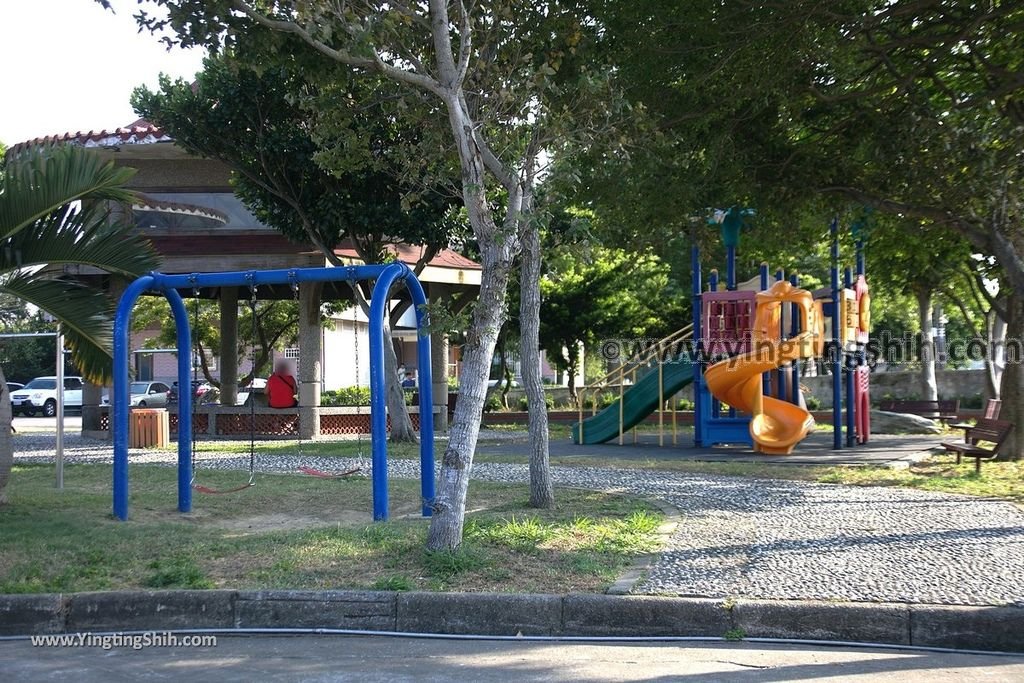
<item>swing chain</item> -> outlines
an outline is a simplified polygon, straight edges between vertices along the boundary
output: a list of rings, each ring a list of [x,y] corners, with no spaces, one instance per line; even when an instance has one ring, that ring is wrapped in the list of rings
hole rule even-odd
[[[191,475],[190,487],[194,487],[196,480],[196,452],[197,432],[198,398],[195,394],[194,388],[198,383],[198,358],[196,354],[199,320],[200,289],[195,285],[195,275],[189,278],[193,285],[193,323],[191,331],[191,345],[190,349],[192,368],[192,384],[188,387],[179,387],[179,407],[180,409],[181,391],[188,391],[190,396],[192,417],[191,424],[191,459],[190,463]]]
[[[353,302],[353,311],[352,315],[354,350],[355,381],[357,445],[357,455],[360,467],[362,467],[364,458],[363,447],[361,415],[361,385],[360,346],[359,341],[360,333],[358,327],[358,316],[359,304],[357,288],[358,284],[356,280],[350,278],[349,283],[352,290]]]
[[[249,473],[248,486],[255,486],[255,398],[254,394],[256,371],[256,342],[258,338],[257,307],[257,285],[250,281],[250,312],[252,319],[252,340],[250,346],[250,372],[252,376],[247,399],[250,405],[250,426]]]

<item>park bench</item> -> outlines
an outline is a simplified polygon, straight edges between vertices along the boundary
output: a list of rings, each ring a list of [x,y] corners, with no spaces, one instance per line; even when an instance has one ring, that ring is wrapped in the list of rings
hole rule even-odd
[[[959,409],[959,400],[883,400],[879,406],[882,411],[917,415],[929,419],[945,421],[956,419]]]
[[[964,442],[943,442],[941,445],[947,452],[955,452],[957,465],[961,462],[962,457],[974,458],[976,472],[980,473],[982,460],[990,460],[995,458],[1002,444],[1012,431],[1015,424],[1005,421],[982,418],[973,426],[966,430]]]
[[[985,419],[998,419],[1001,411],[1001,399],[988,399],[983,417]],[[948,425],[950,428],[957,429],[968,430],[974,427],[973,423],[960,422]]]

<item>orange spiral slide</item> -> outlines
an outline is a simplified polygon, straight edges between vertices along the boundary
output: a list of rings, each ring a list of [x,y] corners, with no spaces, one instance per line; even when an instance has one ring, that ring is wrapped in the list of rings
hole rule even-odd
[[[757,451],[769,454],[788,454],[816,426],[813,416],[801,406],[763,394],[762,374],[800,358],[812,357],[821,353],[822,335],[820,331],[821,316],[817,314],[810,292],[797,288],[785,281],[781,281],[757,295],[757,308],[752,339],[753,350],[712,365],[705,371],[704,380],[713,396],[737,410],[751,414],[750,432]],[[779,334],[782,305],[786,303],[796,303],[799,307],[803,333],[782,341]]]

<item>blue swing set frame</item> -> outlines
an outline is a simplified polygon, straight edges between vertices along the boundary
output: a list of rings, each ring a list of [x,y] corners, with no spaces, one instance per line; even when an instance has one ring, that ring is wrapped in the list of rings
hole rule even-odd
[[[114,325],[113,406],[113,515],[120,520],[128,520],[129,337],[132,311],[139,296],[147,292],[159,292],[169,301],[176,327],[178,387],[191,387],[192,340],[188,313],[179,291],[208,287],[257,287],[284,284],[296,287],[302,283],[374,281],[369,314],[369,334],[373,519],[379,521],[388,520],[386,380],[384,372],[384,339],[383,322],[391,289],[395,283],[402,282],[410,293],[416,314],[419,385],[421,495],[423,517],[430,517],[434,498],[434,437],[430,339],[425,295],[422,285],[406,264],[397,262],[383,265],[213,272],[170,275],[156,272],[141,276],[127,287],[118,304]],[[191,512],[192,504],[192,425],[192,391],[179,391],[178,454],[178,510],[183,513]]]

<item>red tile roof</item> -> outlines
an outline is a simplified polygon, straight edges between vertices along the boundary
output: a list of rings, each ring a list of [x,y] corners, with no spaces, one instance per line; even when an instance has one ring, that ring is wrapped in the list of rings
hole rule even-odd
[[[481,265],[450,249],[442,249],[431,260],[428,265],[435,267],[469,270],[481,270]],[[385,248],[393,254],[397,254],[400,260],[410,265],[416,264],[421,257],[424,247],[402,244],[400,245],[389,245]],[[342,257],[360,260],[356,250],[349,244],[344,243],[333,250],[335,254]]]
[[[150,239],[158,252],[166,256],[238,255],[255,254],[295,254],[316,252],[310,245],[296,244],[278,233],[248,235],[168,235],[154,236]],[[438,253],[427,265],[435,267],[469,270],[481,270],[480,265],[452,250],[445,249]],[[401,260],[410,265],[415,264],[421,255],[420,247],[399,244],[397,251]],[[344,258],[360,260],[353,248],[341,246],[334,253]],[[396,250],[394,246],[388,246],[393,254]]]
[[[140,118],[130,126],[117,128],[113,130],[106,130],[57,134],[33,139],[13,145],[11,151],[24,149],[28,147],[41,144],[69,142],[87,147],[106,147],[124,144],[148,144],[162,142],[170,142],[174,141],[164,130]]]

